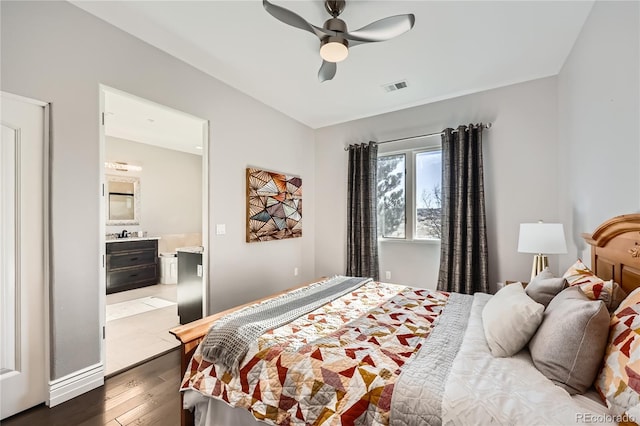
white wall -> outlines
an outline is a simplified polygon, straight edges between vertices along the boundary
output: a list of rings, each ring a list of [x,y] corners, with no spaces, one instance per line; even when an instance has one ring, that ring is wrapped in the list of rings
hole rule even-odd
[[[579,234],[594,231],[597,226],[612,216],[640,212],[640,2],[596,2],[571,52],[558,77],[558,103],[560,160],[559,201],[561,218],[572,237],[568,239],[568,254],[560,259],[564,270],[580,256],[589,264],[591,253]]]
[[[106,226],[106,232],[120,232],[124,229],[131,231],[142,230],[151,235],[198,233],[202,231],[202,156],[123,139],[112,137],[105,137],[105,162],[123,162],[141,166],[142,170],[134,174],[140,178],[140,188],[141,218],[139,226]]]
[[[52,378],[58,378],[100,362],[100,339],[98,278],[102,275],[99,238],[103,230],[99,222],[100,167],[99,162],[99,83],[103,84],[210,121],[210,161],[211,215],[209,222],[211,250],[209,254],[211,294],[211,306],[217,311],[314,278],[314,139],[312,130],[203,73],[65,2],[1,2],[1,90],[52,103],[52,279],[51,292]],[[304,198],[303,237],[292,240],[245,244],[245,168],[250,165],[299,175],[303,178]],[[216,223],[226,223],[227,234],[219,237],[213,234]],[[293,277],[293,267],[300,267],[301,276]]]
[[[558,220],[558,202],[557,183],[558,175],[556,78],[550,77],[350,122],[316,130],[316,188],[317,192],[316,227],[316,273],[325,275],[345,272],[347,153],[342,149],[345,145],[373,140],[385,140],[428,133],[467,123],[492,122],[493,127],[485,132],[483,142],[487,223],[488,232],[490,285],[494,287],[496,282],[506,280],[528,280],[532,261],[532,255],[517,253],[519,223],[540,220],[549,222]],[[381,269],[393,272],[391,281],[429,288],[435,288],[439,262],[439,245],[395,242],[387,243],[383,242],[380,249]],[[554,255],[550,260],[552,269],[557,269]]]

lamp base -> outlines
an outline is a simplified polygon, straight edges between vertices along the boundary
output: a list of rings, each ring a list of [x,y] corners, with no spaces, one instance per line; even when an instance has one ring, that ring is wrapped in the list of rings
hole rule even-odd
[[[547,267],[548,267],[548,259],[546,255],[540,254],[538,254],[534,256],[531,275],[531,280],[532,280],[541,272]]]

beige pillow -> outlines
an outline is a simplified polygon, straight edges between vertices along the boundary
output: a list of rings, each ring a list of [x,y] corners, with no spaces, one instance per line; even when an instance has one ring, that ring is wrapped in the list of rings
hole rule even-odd
[[[527,295],[537,302],[540,303],[546,307],[553,298],[564,289],[566,282],[564,278],[555,278],[548,268],[546,268],[538,274],[526,287],[525,291]]]
[[[542,323],[529,343],[529,347],[533,362],[537,369],[557,385],[564,388],[570,394],[584,393],[594,382],[603,359],[607,343],[609,327],[609,315],[605,302],[598,300],[590,300],[577,285],[566,289],[552,299],[545,311]]]
[[[544,310],[544,306],[536,302],[526,295],[522,285],[520,282],[506,285],[495,294],[484,307],[482,314],[483,326],[486,339],[492,354],[497,357],[509,357],[520,351],[532,337],[542,320]]]

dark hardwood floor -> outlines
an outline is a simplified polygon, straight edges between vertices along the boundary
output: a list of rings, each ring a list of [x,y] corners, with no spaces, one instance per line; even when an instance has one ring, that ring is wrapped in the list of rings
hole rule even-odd
[[[19,425],[38,426],[42,425],[65,426],[80,425],[84,426],[103,425],[113,426],[140,425],[179,426],[180,422],[180,396],[178,390],[181,377],[180,366],[180,354],[177,349],[166,354],[112,377],[108,378],[103,386],[52,408],[41,405],[1,421],[2,426],[15,426]]]

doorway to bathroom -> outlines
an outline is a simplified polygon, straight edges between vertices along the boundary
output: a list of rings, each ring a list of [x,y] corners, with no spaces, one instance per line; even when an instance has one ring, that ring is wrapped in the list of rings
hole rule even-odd
[[[179,325],[184,314],[184,300],[180,299],[179,276],[185,273],[179,269],[178,254],[184,251],[199,253],[197,300],[198,312],[206,314],[208,250],[208,121],[107,86],[100,85],[102,121],[100,143],[103,189],[100,195],[101,209],[101,234],[104,272],[101,276],[101,294],[103,310],[100,321],[103,326],[102,359],[106,376],[111,376],[174,349],[180,344],[167,330]]]

